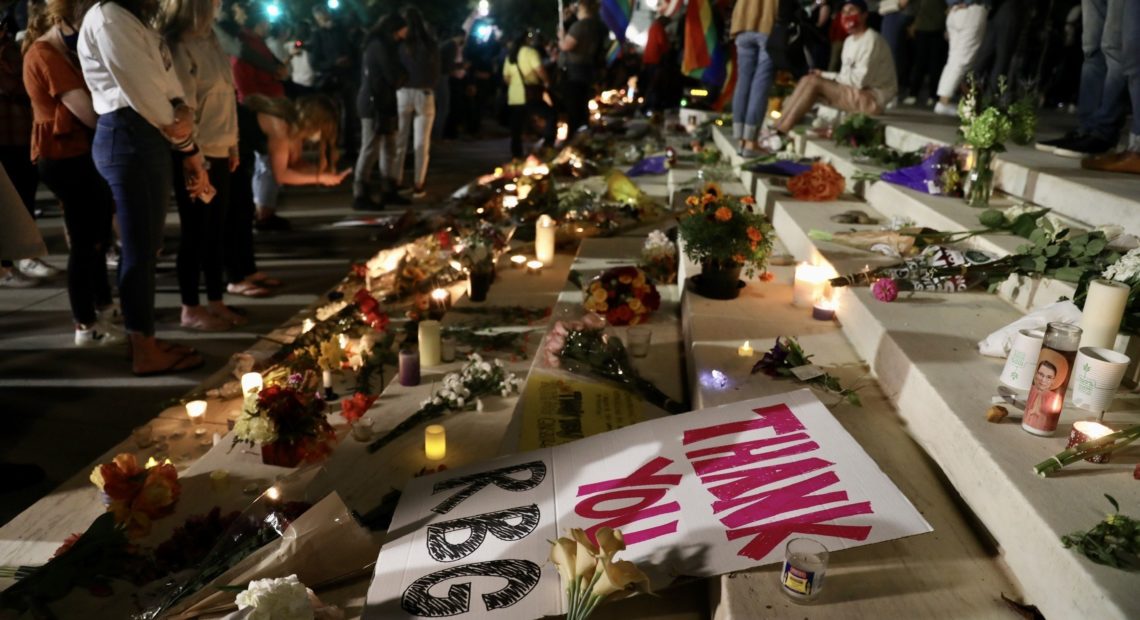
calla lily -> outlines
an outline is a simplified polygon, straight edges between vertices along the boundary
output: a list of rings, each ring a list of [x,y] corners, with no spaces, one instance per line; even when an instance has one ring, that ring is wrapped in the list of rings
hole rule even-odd
[[[623,536],[621,532],[608,527],[601,527],[597,532],[595,536],[601,551],[601,555],[607,559],[612,561],[615,554],[626,549]]]
[[[590,540],[584,530],[577,528],[573,528],[569,531],[576,543],[576,548],[575,575],[580,579],[588,582],[593,578],[599,553],[598,547]]]
[[[590,596],[605,599],[617,593],[650,592],[649,578],[634,563],[627,561],[611,561],[603,557],[601,561],[603,570],[595,583]]]
[[[575,541],[562,537],[552,543],[552,547],[550,557],[551,562],[557,567],[563,582],[568,587],[577,580],[575,571],[576,563],[576,553],[577,545]]]

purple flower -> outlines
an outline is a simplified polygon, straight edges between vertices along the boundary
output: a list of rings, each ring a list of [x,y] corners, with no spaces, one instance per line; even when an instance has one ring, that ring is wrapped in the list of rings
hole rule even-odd
[[[894,279],[888,278],[880,278],[873,283],[872,292],[875,298],[883,302],[892,302],[897,299],[899,290],[898,284]]]
[[[782,344],[781,339],[778,338],[774,347],[765,353],[761,360],[756,363],[752,370],[752,374],[763,371],[768,376],[775,377],[779,376],[778,369],[783,366],[789,352],[788,348]]]

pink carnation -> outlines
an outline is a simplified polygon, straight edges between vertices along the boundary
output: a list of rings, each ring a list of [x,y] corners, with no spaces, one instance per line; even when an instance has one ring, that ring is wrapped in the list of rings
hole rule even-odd
[[[875,298],[883,302],[892,302],[897,299],[899,290],[898,284],[892,278],[880,278],[873,283],[872,292]]]

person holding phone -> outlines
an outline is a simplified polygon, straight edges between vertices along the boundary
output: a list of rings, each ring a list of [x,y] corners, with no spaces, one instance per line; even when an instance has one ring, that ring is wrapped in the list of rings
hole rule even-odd
[[[98,117],[93,144],[93,157],[97,168],[112,190],[122,244],[119,289],[133,372],[140,377],[193,370],[205,363],[201,355],[190,347],[158,340],[155,336],[155,272],[173,180],[169,154],[172,149],[181,154],[188,193],[195,198],[211,192],[203,155],[193,140],[193,111],[183,102],[184,92],[176,74],[170,51],[160,35],[149,26],[159,9],[157,0],[104,0],[87,11],[79,32],[78,57]]]

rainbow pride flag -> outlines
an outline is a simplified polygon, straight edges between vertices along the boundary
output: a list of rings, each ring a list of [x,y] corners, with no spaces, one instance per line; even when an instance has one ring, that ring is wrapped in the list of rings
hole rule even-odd
[[[712,64],[713,57],[718,41],[718,33],[714,22],[711,4],[710,0],[690,0],[685,14],[684,43],[682,65],[682,72],[687,75],[698,78],[702,77],[704,70]]]
[[[615,35],[619,43],[625,43],[626,39],[626,31],[630,25],[633,0],[602,0],[600,6],[601,19],[606,25]]]

